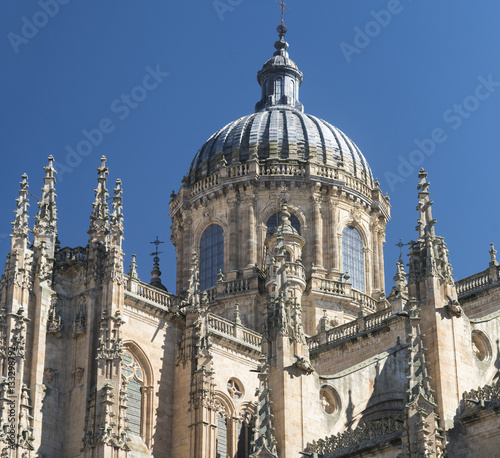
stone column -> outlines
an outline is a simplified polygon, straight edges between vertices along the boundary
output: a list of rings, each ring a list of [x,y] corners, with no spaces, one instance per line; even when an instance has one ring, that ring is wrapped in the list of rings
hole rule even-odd
[[[229,219],[229,229],[228,260],[228,271],[237,270],[238,268],[238,242],[239,238],[238,225],[238,214],[239,202],[238,198],[235,196],[227,199],[227,203],[229,207],[230,214]]]
[[[314,227],[313,231],[314,236],[313,249],[313,253],[314,264],[316,268],[323,268],[323,222],[321,212],[321,196],[315,193],[312,198],[313,204],[313,221]]]
[[[378,249],[378,258],[379,266],[378,264],[379,280],[379,287],[380,291],[385,291],[385,283],[384,266],[383,251],[383,247],[385,243],[385,227],[380,227],[378,240],[379,244]]]
[[[372,278],[373,284],[373,291],[380,291],[379,280],[380,278],[378,270],[379,270],[379,251],[378,253],[379,245],[378,240],[379,236],[379,232],[376,223],[371,224],[372,240],[372,245],[373,255],[372,270],[373,274]]]
[[[330,252],[329,256],[331,260],[330,265],[330,269],[335,271],[339,271],[338,253],[339,249],[338,240],[336,235],[337,225],[337,207],[338,203],[335,199],[330,199],[329,203],[330,215],[330,221],[329,240]]]
[[[257,253],[256,230],[255,209],[255,205],[256,199],[254,195],[250,195],[246,197],[246,202],[248,206],[248,227],[247,250],[247,258],[249,267],[253,267],[257,262]]]

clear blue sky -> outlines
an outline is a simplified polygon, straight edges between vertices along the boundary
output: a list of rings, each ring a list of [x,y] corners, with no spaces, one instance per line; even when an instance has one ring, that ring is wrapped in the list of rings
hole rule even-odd
[[[85,245],[100,155],[107,155],[111,189],[116,178],[123,180],[125,223],[125,262],[128,267],[132,253],[137,254],[141,280],[150,281],[152,242],[157,234],[164,242],[161,260],[163,282],[171,292],[175,289],[175,255],[170,239],[168,204],[172,190],[178,190],[192,158],[210,135],[230,121],[252,112],[260,94],[255,74],[272,54],[280,12],[274,0],[121,1],[69,0],[9,1],[0,4],[0,55],[2,64],[0,92],[0,147],[3,173],[0,183],[0,258],[5,259],[21,174],[28,172],[31,192],[39,197],[46,157],[52,153],[58,162],[72,167],[57,184],[60,240],[63,246]],[[399,251],[393,244],[416,238],[416,176],[421,165],[428,169],[437,233],[447,240],[456,280],[487,268],[489,242],[500,242],[500,217],[498,198],[500,128],[500,85],[499,34],[500,3],[496,0],[461,0],[305,1],[289,0],[286,21],[290,54],[305,74],[300,97],[306,111],[339,127],[359,145],[392,202],[392,220],[389,224],[385,250],[387,286],[389,292]],[[75,150],[88,132],[100,127],[106,133],[93,135],[95,146],[85,150],[86,157],[68,160],[68,147]],[[431,154],[418,153],[416,142],[434,135],[438,142],[420,144]],[[36,200],[32,199],[32,214],[36,211]]]

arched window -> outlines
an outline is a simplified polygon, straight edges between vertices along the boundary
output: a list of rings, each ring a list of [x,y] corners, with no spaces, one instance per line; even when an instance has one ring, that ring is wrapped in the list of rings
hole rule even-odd
[[[253,430],[255,426],[255,423],[251,414],[245,411],[242,414],[240,422],[238,422],[237,431],[238,442],[237,445],[237,458],[249,458],[251,451],[251,443],[253,439]]]
[[[129,352],[125,352],[123,358],[122,375],[126,382],[127,402],[127,423],[130,433],[141,437],[141,427],[143,414],[142,410],[143,400],[143,372],[140,366],[135,359]]]
[[[278,102],[281,100],[283,92],[282,91],[282,78],[280,77],[279,76],[276,80],[276,89],[275,93],[276,101]]]
[[[363,244],[361,236],[355,228],[351,226],[347,226],[343,231],[342,238],[342,251],[343,271],[348,273],[350,276],[353,288],[364,293],[364,265]]]
[[[216,284],[218,271],[223,270],[224,251],[223,232],[221,227],[217,225],[210,225],[203,233],[201,239],[200,262],[200,287],[202,291],[212,287]]]
[[[266,224],[267,228],[267,236],[269,236],[273,234],[276,228],[280,223],[280,219],[279,212],[277,212],[268,219]],[[300,223],[297,217],[293,214],[291,214],[289,218],[289,220],[293,228],[295,228],[299,234],[300,236],[301,230]]]
[[[227,419],[225,415],[220,411],[217,415],[217,430],[216,453],[216,458],[227,458],[228,443],[227,424]]]

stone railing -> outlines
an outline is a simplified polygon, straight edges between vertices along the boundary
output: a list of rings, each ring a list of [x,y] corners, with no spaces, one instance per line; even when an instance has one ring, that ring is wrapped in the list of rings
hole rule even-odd
[[[352,289],[352,293],[353,299],[356,303],[357,302],[366,307],[372,311],[376,311],[377,309],[377,302],[371,297],[367,295],[366,294],[354,289]]]
[[[244,279],[239,279],[232,281],[226,281],[222,282],[223,290],[223,294],[228,294],[242,292],[247,291],[251,289],[250,281],[249,277]]]
[[[206,293],[208,301],[210,302],[214,300],[216,300],[215,299],[217,295],[217,287],[212,287],[212,288],[205,290],[204,293]]]
[[[389,308],[384,309],[336,327],[329,330],[307,338],[308,347],[310,351],[316,350],[318,349],[340,341],[354,337],[364,332],[370,331],[385,326],[385,322],[392,316],[392,309]]]
[[[345,173],[344,173],[338,178],[345,182],[345,186],[357,191],[362,194],[371,199],[372,193],[370,187],[366,185],[363,181]]]
[[[364,324],[364,329],[369,330],[377,328],[383,325],[385,321],[392,315],[392,308],[387,308],[375,313],[369,315],[363,318]]]
[[[457,291],[458,296],[460,296],[473,291],[478,290],[490,284],[491,282],[491,278],[488,271],[484,271],[458,281],[455,284]]]
[[[324,458],[328,458],[339,455],[335,452],[346,449],[352,448],[352,451],[360,450],[368,446],[376,444],[393,438],[402,434],[404,429],[404,419],[402,415],[384,418],[363,424],[352,430],[348,430],[333,436],[313,442],[307,445],[306,452],[318,454]]]
[[[259,170],[260,175],[265,176],[279,175],[298,176],[305,176],[307,170],[301,165],[285,163],[275,163],[273,164],[260,165],[258,170]]]
[[[339,326],[327,332],[327,344],[328,344],[351,337],[355,335],[359,332],[359,324],[357,320],[352,322]]]
[[[340,295],[345,295],[346,291],[346,283],[340,281],[325,279],[321,279],[319,283],[319,290],[330,293]]]
[[[243,163],[245,164],[239,164],[232,166],[230,166],[226,167],[226,176],[232,178],[243,176],[245,176],[249,174],[249,167],[247,163]]]
[[[318,166],[315,170],[315,174],[323,178],[327,178],[337,180],[339,176],[337,168],[328,167],[324,166]]]
[[[209,325],[209,329],[212,330],[217,331],[223,334],[234,336],[235,334],[235,329],[236,325],[235,323],[220,317],[210,314],[208,319]]]
[[[166,292],[161,291],[145,283],[138,281],[137,286],[135,293],[138,296],[154,303],[162,306],[168,308],[172,307],[174,302],[174,296]]]
[[[318,280],[314,280],[314,284],[313,289],[315,287],[324,292],[336,295],[351,297],[354,302],[364,306],[373,312],[377,311],[377,301],[368,295],[352,288],[350,283],[343,282],[339,280],[325,279],[320,279]]]
[[[56,252],[55,257],[57,262],[61,262],[69,264],[80,263],[86,263],[86,248],[82,247],[78,247],[74,248],[64,247]]]
[[[220,177],[218,172],[216,172],[205,178],[200,180],[193,185],[191,193],[193,195],[217,185],[220,183]]]
[[[260,351],[261,349],[262,336],[260,334],[233,322],[218,316],[209,313],[208,319],[209,331],[222,336],[230,338],[231,340],[235,340],[239,343],[250,347],[256,351]]]
[[[470,409],[475,407],[482,406],[487,402],[498,401],[500,400],[500,380],[490,385],[486,385],[470,391],[464,392],[462,397],[465,407]]]
[[[346,188],[350,188],[372,200],[372,189],[366,184],[362,178],[358,178],[353,176],[346,171],[334,166],[329,166],[322,164],[318,164],[311,162],[304,163],[300,162],[283,162],[279,161],[273,162],[267,160],[260,163],[257,161],[254,166],[246,163],[223,166],[208,177],[200,179],[192,185],[190,195],[193,196],[210,188],[223,184],[226,179],[231,179],[253,175],[265,177],[279,176],[300,177],[316,177],[329,179],[339,181],[339,185],[343,184]],[[170,208],[176,208],[175,202]]]
[[[286,272],[287,276],[291,276],[299,278],[304,280],[305,281],[306,274],[305,269],[302,263],[300,262],[287,262],[286,265],[287,269]]]
[[[173,196],[171,199],[170,204],[170,214],[172,214],[176,212],[181,206],[183,201],[183,192],[184,188],[181,188],[178,194]]]

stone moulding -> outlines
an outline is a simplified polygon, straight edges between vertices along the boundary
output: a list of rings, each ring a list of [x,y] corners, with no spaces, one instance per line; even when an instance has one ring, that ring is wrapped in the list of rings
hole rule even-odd
[[[339,434],[315,441],[307,445],[306,452],[318,454],[320,458],[331,458],[357,452],[375,447],[378,448],[384,444],[390,446],[397,444],[404,431],[405,427],[404,418],[402,414],[384,418],[360,425],[355,430],[347,430]]]
[[[499,380],[491,385],[487,385],[463,393],[462,398],[462,407],[460,417],[463,422],[471,422],[480,418],[487,411],[493,411],[500,414],[500,380]]]

